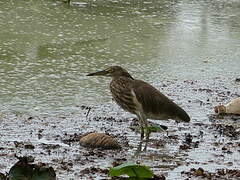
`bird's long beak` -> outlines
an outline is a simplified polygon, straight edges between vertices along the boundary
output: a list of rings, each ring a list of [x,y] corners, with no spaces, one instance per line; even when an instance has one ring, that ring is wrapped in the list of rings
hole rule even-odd
[[[88,74],[85,76],[104,76],[108,74],[108,71],[104,70],[102,71],[100,71]]]

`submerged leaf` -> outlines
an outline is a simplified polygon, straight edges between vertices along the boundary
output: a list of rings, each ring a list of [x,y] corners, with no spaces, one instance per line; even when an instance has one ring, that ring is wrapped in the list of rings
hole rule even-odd
[[[109,175],[113,177],[113,176],[128,175],[129,177],[146,178],[152,178],[154,174],[153,173],[150,169],[149,167],[132,163],[125,163],[123,164],[110,169]]]

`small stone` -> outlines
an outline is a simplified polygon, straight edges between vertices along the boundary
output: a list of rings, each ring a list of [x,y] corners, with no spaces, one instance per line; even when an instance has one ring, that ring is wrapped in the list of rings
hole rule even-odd
[[[240,82],[240,78],[236,78],[235,81],[236,82]]]
[[[201,167],[196,170],[194,171],[196,172],[194,172],[196,176],[203,176],[204,172],[204,171]]]
[[[190,149],[190,146],[186,144],[182,144],[184,145],[180,145],[180,147],[178,147],[182,150],[185,150]]]
[[[227,147],[223,146],[222,149],[224,151],[228,150]]]
[[[154,175],[153,180],[166,180],[166,177],[163,175]]]
[[[25,147],[23,148],[27,149],[31,149],[31,150],[35,149],[35,146],[31,144],[27,144],[23,146]]]
[[[189,133],[185,135],[185,141],[187,144],[191,144],[192,142],[193,137],[191,137],[193,136]]]
[[[4,179],[2,180],[7,179],[6,175],[2,173],[0,173],[0,179]]]

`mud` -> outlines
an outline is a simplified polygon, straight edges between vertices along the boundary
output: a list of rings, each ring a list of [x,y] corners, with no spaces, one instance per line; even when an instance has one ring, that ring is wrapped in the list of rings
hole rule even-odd
[[[123,111],[116,105],[112,102],[104,104],[89,105],[85,104],[79,107],[79,113],[61,115],[53,117],[35,116],[24,114],[1,114],[0,125],[1,130],[0,135],[0,173],[6,174],[10,169],[18,160],[15,156],[33,156],[36,162],[46,163],[54,169],[58,179],[109,179],[108,174],[109,168],[125,162],[132,162],[139,163],[150,166],[157,178],[176,179],[195,179],[199,178],[212,179],[234,179],[239,178],[240,174],[240,145],[239,141],[240,135],[240,116],[232,115],[215,115],[213,108],[216,104],[224,103],[239,96],[239,85],[235,83],[235,79],[230,79],[218,78],[207,82],[193,80],[177,81],[166,81],[159,85],[158,89],[182,106],[190,115],[192,119],[190,123],[177,123],[173,121],[150,121],[154,124],[161,125],[168,128],[166,132],[155,132],[151,133],[150,140],[146,151],[139,151],[140,136],[139,132],[131,126],[137,126],[137,122],[134,116]],[[117,139],[122,148],[115,150],[106,150],[99,148],[87,148],[80,145],[79,139],[85,135],[93,132],[106,133]]]
[[[240,170],[223,169],[218,169],[216,173],[212,173],[205,171],[201,168],[195,169],[196,168],[191,168],[189,172],[181,172],[181,174],[184,174],[191,178],[202,177],[200,178],[211,179],[236,179],[240,178]]]

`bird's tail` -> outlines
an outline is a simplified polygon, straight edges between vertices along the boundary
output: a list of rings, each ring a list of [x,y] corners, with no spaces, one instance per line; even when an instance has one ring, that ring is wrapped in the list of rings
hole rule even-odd
[[[190,116],[181,108],[179,109],[178,110],[176,119],[177,121],[186,122],[190,122]]]

